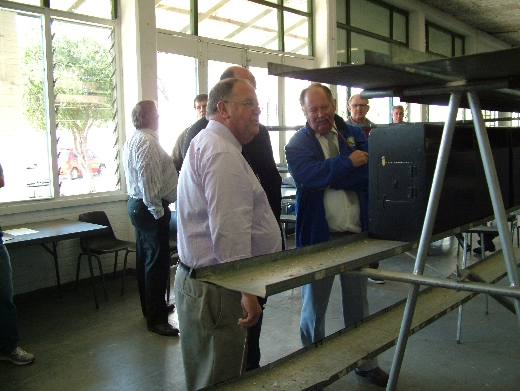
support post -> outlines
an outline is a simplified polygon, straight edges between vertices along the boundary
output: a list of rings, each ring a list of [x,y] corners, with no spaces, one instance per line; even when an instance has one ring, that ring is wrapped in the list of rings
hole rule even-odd
[[[499,234],[509,279],[511,286],[518,288],[520,279],[519,281],[518,269],[516,265],[512,241],[509,240],[510,234],[504,205],[498,181],[498,179],[489,141],[483,118],[479,99],[475,92],[468,92],[467,95],[473,118],[478,143],[482,159],[487,182],[490,193],[491,200]],[[520,300],[516,299],[514,301],[517,316],[520,324]]]
[[[448,119],[445,123],[439,151],[429,199],[415,265],[414,270],[414,274],[423,274],[424,267],[432,234],[447,164],[450,152],[454,130],[457,111],[460,105],[461,93],[452,93],[450,98]],[[395,390],[396,385],[403,359],[412,320],[418,296],[420,285],[416,284],[412,284],[410,288],[399,335],[393,362],[387,387],[387,391],[391,391]]]

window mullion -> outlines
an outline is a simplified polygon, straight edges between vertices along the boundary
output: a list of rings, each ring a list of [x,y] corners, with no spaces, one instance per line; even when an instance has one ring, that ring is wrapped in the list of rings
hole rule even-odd
[[[56,163],[57,161],[57,147],[56,124],[55,100],[54,83],[55,85],[53,70],[54,68],[53,63],[52,46],[51,23],[52,22],[49,11],[45,10],[42,20],[42,31],[44,36],[43,55],[45,80],[44,78],[44,91],[47,103],[45,106],[45,113],[47,129],[46,130],[49,135],[49,146],[53,164],[51,164],[52,170],[52,180],[54,197],[58,197],[60,193],[59,188],[59,171]]]

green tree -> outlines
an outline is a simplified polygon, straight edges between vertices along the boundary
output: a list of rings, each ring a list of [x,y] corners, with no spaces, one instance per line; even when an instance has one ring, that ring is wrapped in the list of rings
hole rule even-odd
[[[92,175],[92,169],[88,157],[88,138],[89,130],[113,121],[115,113],[113,105],[114,71],[110,36],[103,44],[89,36],[83,36],[72,38],[64,34],[55,34],[52,43],[54,67],[53,71],[56,120],[56,128],[69,131],[73,137],[74,145],[74,151],[78,157],[78,163],[87,180],[91,181],[89,185],[91,193],[95,191]],[[35,128],[44,131],[46,130],[45,100],[44,83],[41,76],[41,71],[43,64],[43,56],[40,43],[30,46],[26,51],[24,56],[23,79],[23,97],[25,113],[28,119]]]

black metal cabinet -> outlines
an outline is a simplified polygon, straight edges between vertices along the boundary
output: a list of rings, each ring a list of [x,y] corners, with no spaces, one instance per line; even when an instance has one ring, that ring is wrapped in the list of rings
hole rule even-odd
[[[369,232],[371,236],[382,239],[408,241],[419,240],[425,216],[443,130],[443,125],[425,123],[381,126],[371,132],[369,144],[370,157],[369,162]],[[433,230],[434,234],[489,216],[493,211],[473,126],[456,126],[435,222]],[[508,132],[504,129],[490,128],[488,131],[505,207],[511,206],[510,198],[510,156],[511,152]],[[520,139],[517,151],[520,158]]]

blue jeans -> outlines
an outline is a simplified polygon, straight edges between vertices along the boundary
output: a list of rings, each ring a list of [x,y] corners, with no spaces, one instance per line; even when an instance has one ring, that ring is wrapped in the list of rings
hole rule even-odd
[[[335,276],[330,276],[305,285],[301,287],[302,305],[300,328],[301,339],[303,347],[321,340],[325,337],[325,316]],[[369,314],[367,294],[367,278],[362,276],[347,274],[339,274],[341,289],[342,304],[344,325],[346,327],[360,321]],[[375,359],[363,364],[358,368],[365,371],[370,370],[378,366],[377,360]]]
[[[0,355],[7,355],[13,352],[18,345],[19,337],[16,321],[17,315],[15,306],[13,302],[12,271],[9,254],[0,237]]]
[[[127,211],[135,229],[136,241],[136,271],[140,296],[142,311],[147,320],[148,328],[168,322],[168,311],[166,305],[165,296],[167,285],[168,274],[170,270],[169,263],[170,258],[169,241],[169,226],[171,213],[167,202],[163,200],[164,215],[156,220],[142,200],[130,198],[127,204]]]

